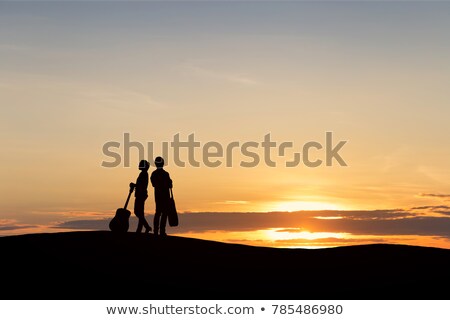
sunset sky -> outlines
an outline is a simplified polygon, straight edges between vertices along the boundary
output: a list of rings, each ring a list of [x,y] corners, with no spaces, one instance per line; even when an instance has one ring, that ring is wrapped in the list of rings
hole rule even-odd
[[[297,247],[317,247],[379,242],[402,243],[450,248],[450,125],[450,2],[382,1],[294,1],[290,2],[250,1],[111,2],[107,1],[1,2],[0,7],[0,139],[1,143],[0,192],[0,235],[73,230],[104,229],[117,208],[124,204],[129,184],[139,173],[137,148],[131,149],[131,166],[104,167],[101,163],[112,159],[102,152],[103,144],[112,141],[124,144],[124,134],[147,147],[147,142],[154,142],[155,155],[160,155],[162,142],[171,142],[177,134],[185,142],[192,133],[201,145],[214,141],[225,147],[234,141],[261,143],[268,133],[276,143],[293,142],[284,159],[275,148],[271,155],[277,166],[271,168],[263,160],[263,150],[259,148],[260,163],[252,168],[239,167],[239,161],[250,161],[236,149],[233,154],[233,165],[211,168],[204,165],[180,167],[174,164],[169,152],[167,168],[174,182],[174,193],[182,224],[176,229],[167,229],[170,234],[258,245]],[[310,151],[311,160],[322,159],[325,163],[315,168],[304,166],[286,167],[284,163],[310,141],[320,142],[325,149]],[[347,141],[339,153],[348,166],[325,166],[326,132],[332,132],[334,146],[340,141]],[[146,208],[147,217],[151,222],[154,209],[152,186]],[[196,152],[196,160],[202,162],[202,153]],[[117,151],[123,157],[123,147]]]

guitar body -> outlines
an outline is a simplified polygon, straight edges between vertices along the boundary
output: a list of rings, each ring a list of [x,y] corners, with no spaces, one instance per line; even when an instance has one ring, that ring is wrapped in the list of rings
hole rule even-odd
[[[128,231],[129,227],[129,220],[131,213],[129,210],[122,208],[118,208],[114,217],[110,222],[109,225],[110,230],[114,232],[120,233],[124,233]]]
[[[127,199],[125,203],[124,208],[120,208],[116,210],[116,214],[115,215],[111,220],[109,224],[109,227],[112,232],[117,233],[124,233],[128,232],[129,226],[129,220],[131,213],[127,208],[128,203],[131,195],[134,189],[134,185],[135,184],[131,183],[129,193]]]

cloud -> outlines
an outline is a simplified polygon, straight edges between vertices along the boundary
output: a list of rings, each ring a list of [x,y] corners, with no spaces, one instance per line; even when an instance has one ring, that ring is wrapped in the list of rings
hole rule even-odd
[[[276,230],[276,232],[280,232],[293,233],[297,233],[305,230],[301,228],[284,228],[286,229],[282,229]]]
[[[30,225],[4,225],[0,226],[0,231],[7,231],[16,230],[32,228],[34,226]]]
[[[359,211],[316,211],[315,219],[328,220],[344,219],[357,220],[391,220],[409,218],[417,215],[416,213],[410,212],[400,209],[394,210],[381,210]]]
[[[161,102],[154,99],[154,97],[146,93],[119,87],[101,87],[97,86],[96,88],[89,87],[81,88],[79,89],[83,90],[81,94],[88,99],[93,100],[99,105],[105,107],[122,111],[131,112],[150,110],[161,110],[165,107]]]
[[[421,197],[438,198],[450,199],[450,194],[446,194],[430,193],[422,193],[418,195]]]
[[[414,207],[409,210],[412,210],[421,212],[425,215],[441,214],[442,215],[450,215],[450,206],[443,205],[440,205],[436,206],[426,206]]]
[[[1,44],[0,45],[0,51],[13,52],[13,53],[22,52],[26,52],[30,50],[31,48],[32,47],[21,45],[19,45],[11,43],[3,43]]]
[[[80,220],[67,221],[55,224],[52,228],[70,229],[81,230],[109,230],[109,222],[111,218],[106,218],[102,219]],[[132,219],[129,220],[132,221]]]
[[[354,235],[376,236],[389,235],[400,235],[433,236],[450,238],[450,213],[437,216],[429,216],[408,211],[392,210],[376,210],[374,211],[316,211],[249,213],[225,212],[207,212],[185,213],[179,214],[180,225],[175,228],[168,227],[171,233],[194,233],[217,232],[244,232],[271,229],[284,229],[292,231],[299,230],[313,232],[348,233]],[[55,226],[57,228],[91,230],[108,230],[109,218],[91,220],[76,220],[63,222]],[[317,219],[316,216],[339,216],[341,219]],[[134,216],[130,220],[130,230],[135,229],[136,220]],[[147,220],[151,222],[154,215],[146,215]]]
[[[32,228],[37,227],[37,225],[23,224],[19,223],[15,220],[11,219],[0,219],[0,231],[8,231],[24,229]]]
[[[63,216],[73,218],[78,218],[82,217],[86,219],[87,218],[99,219],[100,218],[107,218],[111,217],[114,213],[108,212],[90,211],[70,210],[68,211],[50,211],[46,212],[46,213],[54,215]]]
[[[429,209],[433,210],[438,209],[450,209],[450,206],[440,205],[438,206],[424,206],[414,207],[410,209],[413,210],[420,210]]]
[[[215,204],[219,204],[234,205],[239,205],[246,204],[250,203],[248,201],[240,200],[227,200],[225,201],[215,202]]]
[[[241,73],[236,73],[226,72],[215,70],[205,68],[190,64],[184,66],[185,70],[189,71],[190,73],[194,75],[211,79],[219,80],[233,83],[246,86],[254,86],[260,84],[260,82],[252,78],[245,74]]]
[[[421,174],[425,177],[433,181],[446,184],[447,182],[448,184],[448,172],[447,168],[443,167],[441,168],[434,166],[421,166],[417,167],[417,172]]]

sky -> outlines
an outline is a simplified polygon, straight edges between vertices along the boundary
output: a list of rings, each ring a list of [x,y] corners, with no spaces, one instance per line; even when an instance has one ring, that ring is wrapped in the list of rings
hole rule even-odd
[[[142,146],[146,159],[163,153],[163,145],[177,138],[185,142],[191,134],[199,145],[193,154],[199,166],[189,163],[186,149],[179,154],[186,167],[177,166],[172,148],[168,153],[166,169],[174,180],[174,195],[182,223],[172,234],[258,245],[297,247],[316,247],[379,242],[390,242],[450,248],[450,172],[449,168],[450,106],[450,2],[408,1],[212,1],[169,1],[117,2],[113,1],[1,2],[0,7],[0,140],[1,144],[0,191],[0,235],[68,230],[107,229],[107,222],[126,199],[129,183],[138,177],[139,148],[128,148],[130,165],[125,164],[127,139]],[[211,143],[224,147],[217,168],[205,165],[203,147]],[[327,132],[332,133],[331,149],[344,142],[338,153],[345,166],[334,158],[327,166]],[[249,141],[260,162],[250,168],[240,165],[253,159],[238,149]],[[323,149],[311,148],[307,159],[324,161],[316,167],[305,166],[303,145],[318,143]],[[275,166],[269,166],[262,143],[267,135],[278,145],[268,153]],[[150,186],[146,208],[147,218],[151,221],[154,205]],[[286,167],[298,151],[303,158],[298,165]],[[120,163],[112,168],[104,165],[113,162],[112,152],[120,157]],[[283,143],[292,143],[282,157],[278,147]],[[227,159],[227,145],[239,143]],[[104,146],[109,143],[120,146],[105,153]],[[154,153],[148,158],[149,143],[153,143]]]

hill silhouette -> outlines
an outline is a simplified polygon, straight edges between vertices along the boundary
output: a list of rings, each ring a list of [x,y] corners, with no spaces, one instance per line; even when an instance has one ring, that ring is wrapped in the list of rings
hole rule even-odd
[[[164,238],[157,238],[152,235],[130,233],[118,235],[105,231],[48,233],[2,237],[0,243],[2,250],[2,299],[205,299],[437,299],[450,299],[450,250],[444,249],[388,244],[361,245],[324,249],[285,249],[250,246],[171,236]]]

